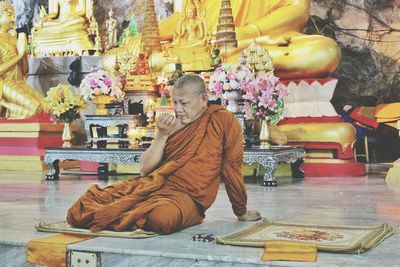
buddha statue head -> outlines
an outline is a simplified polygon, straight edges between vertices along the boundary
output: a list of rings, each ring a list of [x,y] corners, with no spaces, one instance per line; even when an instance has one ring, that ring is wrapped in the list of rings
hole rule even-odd
[[[195,19],[197,17],[197,13],[196,6],[192,3],[190,4],[186,7],[186,18],[190,20],[191,19]]]
[[[14,9],[11,3],[5,1],[1,1],[0,4],[0,26],[2,31],[7,32],[15,28],[15,18]]]

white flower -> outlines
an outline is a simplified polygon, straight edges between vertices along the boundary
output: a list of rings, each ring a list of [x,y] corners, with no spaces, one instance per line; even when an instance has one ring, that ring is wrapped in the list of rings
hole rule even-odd
[[[224,82],[227,78],[227,74],[224,72],[222,72],[218,74],[217,79],[219,81]]]
[[[244,80],[245,76],[246,78],[246,73],[243,71],[238,71],[236,74],[237,79],[240,81]]]
[[[229,83],[230,88],[233,90],[239,89],[240,88],[240,84],[236,81],[235,80],[231,80]]]

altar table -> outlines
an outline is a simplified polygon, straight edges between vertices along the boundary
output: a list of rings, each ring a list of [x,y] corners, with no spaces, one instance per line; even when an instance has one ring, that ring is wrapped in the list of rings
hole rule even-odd
[[[146,150],[143,148],[93,148],[81,146],[83,147],[59,148],[47,148],[45,154],[44,160],[48,168],[48,172],[46,176],[46,180],[58,180],[60,173],[58,163],[67,160],[74,160],[99,162],[98,175],[107,176],[108,172],[107,163],[139,165],[141,154]],[[244,162],[250,164],[257,164],[265,169],[263,180],[264,186],[277,186],[277,182],[275,178],[275,171],[278,163],[283,162],[292,163],[292,171],[294,177],[302,177],[302,173],[299,169],[302,159],[306,155],[305,150],[301,147],[277,146],[273,146],[269,149],[265,149],[257,147],[246,148],[244,151]]]

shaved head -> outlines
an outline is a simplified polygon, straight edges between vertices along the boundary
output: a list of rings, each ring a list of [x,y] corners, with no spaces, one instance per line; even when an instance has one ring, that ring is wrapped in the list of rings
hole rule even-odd
[[[206,86],[203,79],[200,76],[192,74],[187,74],[178,79],[174,86],[174,90],[184,90],[191,93],[205,95],[206,93]]]
[[[180,78],[175,84],[172,93],[172,97],[174,101],[174,106],[176,115],[183,125],[185,125],[195,120],[200,117],[207,108],[208,103],[208,99],[206,91],[206,87],[203,79],[199,76],[191,74],[187,74]]]

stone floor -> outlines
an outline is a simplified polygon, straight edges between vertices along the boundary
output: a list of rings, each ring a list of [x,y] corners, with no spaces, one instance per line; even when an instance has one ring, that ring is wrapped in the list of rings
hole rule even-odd
[[[224,187],[222,185],[216,202],[207,212],[204,223],[171,235],[139,240],[100,237],[68,246],[68,250],[99,252],[102,266],[253,266],[257,265],[286,266],[400,266],[400,236],[396,234],[386,240],[377,247],[361,255],[318,253],[317,263],[285,262],[264,262],[260,260],[263,250],[259,248],[225,246],[213,243],[195,242],[190,239],[194,234],[204,232],[222,235],[245,227],[254,223],[238,222],[232,212]],[[257,209],[266,217],[272,220],[316,224],[355,225],[362,226],[376,225],[386,221],[399,230],[400,220],[400,180],[385,180],[384,178],[389,166],[381,164],[368,165],[368,175],[362,177],[318,178],[295,179],[282,177],[278,178],[278,188],[267,188],[248,180],[249,207]],[[67,210],[74,200],[86,190],[92,183],[99,183],[103,186],[128,177],[126,176],[113,176],[106,182],[97,180],[97,176],[70,174],[63,174],[60,181],[46,182],[43,173],[0,172],[0,266],[34,266],[25,262],[27,241],[52,234],[36,232],[34,226],[40,221],[55,221],[64,219]]]

